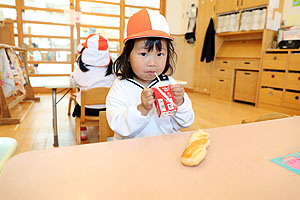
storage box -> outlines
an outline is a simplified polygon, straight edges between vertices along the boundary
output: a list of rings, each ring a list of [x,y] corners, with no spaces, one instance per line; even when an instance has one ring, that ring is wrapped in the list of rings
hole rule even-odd
[[[288,31],[284,31],[283,34],[283,40],[300,40],[300,30],[286,30]]]

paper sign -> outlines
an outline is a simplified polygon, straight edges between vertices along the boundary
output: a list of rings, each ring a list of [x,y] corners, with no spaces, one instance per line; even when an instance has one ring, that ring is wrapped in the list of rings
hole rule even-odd
[[[295,7],[300,6],[300,0],[293,0],[293,7]]]
[[[283,167],[300,175],[300,152],[298,152],[290,154],[280,157],[270,160],[271,161]]]
[[[279,8],[279,6],[280,0],[269,0],[269,7],[274,8]]]

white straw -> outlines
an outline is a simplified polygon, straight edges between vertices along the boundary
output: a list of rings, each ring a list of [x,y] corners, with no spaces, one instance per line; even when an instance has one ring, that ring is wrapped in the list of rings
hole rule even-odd
[[[162,86],[163,86],[162,82],[156,72],[154,72],[161,85]]]

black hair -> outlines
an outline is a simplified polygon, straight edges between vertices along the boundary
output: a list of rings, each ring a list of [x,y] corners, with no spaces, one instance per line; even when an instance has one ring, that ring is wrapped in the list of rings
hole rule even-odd
[[[81,71],[85,72],[89,71],[89,69],[85,67],[89,66],[93,66],[91,65],[90,65],[83,63],[81,58],[82,54],[82,53],[85,48],[83,48],[80,52],[80,54],[77,59],[77,62]],[[107,69],[105,75],[106,76],[113,74],[113,63],[111,59],[110,60],[110,61],[108,65],[107,64]]]
[[[113,70],[117,77],[121,79],[122,80],[129,78],[133,78],[135,74],[134,73],[130,64],[129,59],[131,51],[133,50],[136,39],[130,39],[125,42],[125,45],[122,52],[120,56],[115,60]],[[154,47],[160,52],[162,48],[162,44],[161,40],[165,40],[167,44],[167,56],[166,65],[162,73],[167,75],[171,75],[174,73],[176,60],[177,59],[177,55],[174,48],[172,40],[158,37],[148,37],[145,44],[145,48],[146,48],[148,52],[152,51]]]

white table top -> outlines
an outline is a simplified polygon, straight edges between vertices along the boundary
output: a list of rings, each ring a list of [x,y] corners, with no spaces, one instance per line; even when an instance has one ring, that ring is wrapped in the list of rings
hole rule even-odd
[[[0,191],[1,199],[28,199],[32,200],[61,199],[104,199],[117,200],[124,199],[137,200],[170,199],[174,200],[207,199],[241,199],[245,200],[270,199],[274,200],[291,199],[300,199],[300,179],[299,175],[272,162],[269,160],[296,151],[300,151],[300,117],[288,118],[205,130],[211,135],[211,141],[206,159],[196,167],[185,167],[180,162],[180,157],[187,145],[192,132],[189,132],[137,139],[92,144],[29,152],[18,155],[9,160],[0,177]]]
[[[70,77],[66,76],[56,76],[54,77],[46,77],[48,78],[46,82],[44,83],[44,87],[47,88],[68,88],[75,87],[75,86],[71,84]]]

